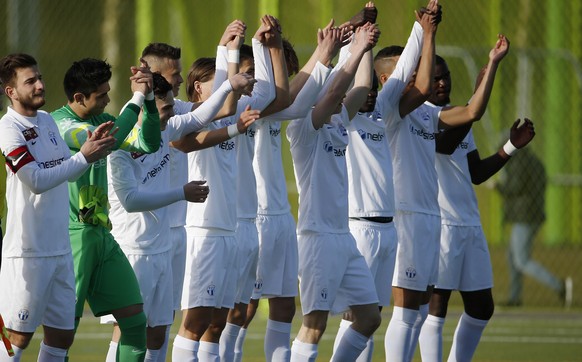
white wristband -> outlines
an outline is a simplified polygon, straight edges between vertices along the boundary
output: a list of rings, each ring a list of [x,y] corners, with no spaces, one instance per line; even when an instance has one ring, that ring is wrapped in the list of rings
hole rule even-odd
[[[145,100],[153,100],[155,99],[154,94],[154,93],[155,92],[151,91],[145,96]]]
[[[228,63],[234,63],[238,64],[240,60],[240,51],[238,50],[228,50],[228,54],[227,59],[228,59]]]
[[[503,149],[506,154],[510,156],[518,151],[518,148],[517,148],[512,144],[510,140],[509,140],[504,144]]]
[[[227,131],[229,138],[232,138],[239,135],[240,134],[238,130],[237,124],[232,124],[227,127]]]
[[[130,103],[132,103],[140,107],[142,106],[145,98],[145,95],[139,91],[135,91],[137,92],[134,92],[132,97],[130,101]]]

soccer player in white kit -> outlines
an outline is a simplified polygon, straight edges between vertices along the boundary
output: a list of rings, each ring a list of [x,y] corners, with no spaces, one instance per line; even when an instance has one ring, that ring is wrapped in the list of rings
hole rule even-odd
[[[173,109],[174,105],[172,87],[160,74],[154,73],[156,107],[160,110],[162,137],[160,148],[155,154],[144,154],[119,151],[112,154],[109,159],[109,193],[114,234],[136,273],[144,302],[144,309],[148,322],[148,348],[146,354],[146,361],[159,361],[160,349],[165,342],[166,331],[173,319],[171,250],[173,245],[168,238],[169,232],[168,205],[180,200],[195,202],[203,202],[208,192],[208,186],[203,185],[205,181],[193,181],[176,188],[170,188],[170,142],[181,138],[186,134],[197,132],[208,124],[220,108],[228,94],[234,89],[241,90],[251,82],[251,77],[244,75],[237,75],[224,82],[221,86],[207,102],[193,111],[182,115],[174,116]],[[229,138],[229,131],[225,130],[206,131],[204,136],[207,141],[202,147],[210,147]],[[258,117],[258,112],[243,112],[244,117]],[[246,129],[245,123],[231,126],[239,128],[237,133]],[[111,321],[111,316],[101,318],[106,321]]]
[[[236,220],[236,162],[235,141],[231,140],[208,149],[189,154],[189,178],[208,180],[215,191],[211,193],[206,203],[195,206],[189,203],[187,219],[188,250],[182,302],[183,318],[179,333],[174,341],[173,358],[177,360],[194,360],[197,355],[200,360],[215,359],[219,354],[219,338],[227,318],[228,310],[234,306],[237,272],[231,267],[235,264],[236,242],[235,238]],[[252,38],[256,84],[251,97],[243,97],[239,100],[236,117],[248,106],[261,111],[274,99],[275,94],[269,50],[256,38]],[[233,116],[212,123],[208,128],[213,128],[232,123]],[[214,81],[215,85],[220,82],[219,76],[224,77],[225,71],[219,72],[218,66],[223,63],[217,59],[217,69]],[[232,51],[226,55],[238,59],[239,51]],[[269,31],[262,26],[258,32]]]
[[[292,81],[290,87],[290,97],[293,102],[291,106],[282,111],[272,114],[271,105],[263,113],[264,117],[256,122],[256,140],[253,166],[257,181],[258,206],[257,225],[259,232],[260,249],[259,264],[253,297],[255,309],[258,304],[258,298],[269,299],[269,315],[265,337],[264,348],[266,360],[286,361],[290,360],[290,345],[291,323],[295,313],[295,297],[298,292],[297,287],[298,261],[295,222],[291,214],[289,205],[281,151],[281,122],[292,119],[304,118],[312,107],[330,72],[328,66],[338,51],[341,44],[340,39],[334,39],[330,34],[323,36],[327,29],[318,33],[318,46],[310,59]],[[298,70],[288,67],[291,63],[296,64],[296,59],[285,54],[288,60],[287,77]],[[242,328],[236,345],[242,346],[246,329]]]
[[[0,353],[0,361],[20,361],[24,350],[28,345],[37,327],[43,324],[44,334],[37,361],[64,361],[74,337],[75,284],[72,254],[68,231],[68,195],[67,180],[74,180],[83,174],[92,163],[106,156],[116,141],[109,133],[113,125],[112,121],[102,124],[92,133],[88,131],[88,137],[78,153],[72,156],[52,117],[40,109],[45,103],[44,84],[36,60],[28,54],[12,54],[0,59],[0,81],[11,104],[0,121],[0,147],[6,160],[7,176],[7,205],[10,210],[7,221],[10,226],[4,239],[0,277],[0,312],[4,318],[15,355],[10,358],[7,353]]]
[[[438,206],[438,185],[435,164],[435,142],[437,130],[441,128],[450,128],[478,120],[484,112],[492,87],[496,66],[487,70],[484,81],[478,88],[471,103],[466,106],[441,108],[428,103],[422,105],[404,117],[393,114],[389,121],[388,132],[393,161],[397,215],[396,226],[398,233],[397,257],[393,281],[394,311],[388,330],[386,341],[386,355],[388,360],[411,360],[413,355],[420,329],[428,312],[428,302],[432,287],[436,282],[438,267],[438,252],[440,236],[440,210]],[[419,84],[420,78],[425,80],[422,84],[423,93],[432,88],[432,67],[426,68],[422,65],[425,58],[423,54],[415,84]],[[505,38],[501,36],[494,52],[502,58],[505,53],[507,44]]]
[[[234,308],[229,311],[225,326],[220,338],[220,358],[225,361],[242,360],[242,344],[246,330],[241,334],[241,330],[247,321],[247,312],[257,276],[257,265],[259,253],[259,243],[257,227],[255,223],[258,207],[257,202],[256,181],[253,166],[257,129],[254,125],[249,128],[244,136],[237,138],[236,144],[237,162],[237,222],[236,233],[237,249],[236,264],[238,268],[238,273]],[[289,105],[289,87],[286,63],[280,24],[277,19],[269,15],[261,17],[262,28],[269,31],[260,30],[254,35],[256,39],[268,47],[273,65],[273,80],[275,84],[276,92],[275,99],[265,109],[261,114],[277,112]],[[241,60],[241,70],[254,73],[252,59],[245,55]],[[218,56],[217,61],[222,58]]]
[[[353,361],[365,347],[368,339],[381,322],[373,279],[363,257],[358,250],[355,241],[349,232],[348,221],[348,189],[345,156],[348,139],[345,127],[366,98],[372,82],[372,47],[376,44],[379,34],[376,26],[368,23],[356,30],[346,61],[333,80],[329,89],[305,118],[292,121],[287,130],[287,136],[290,142],[296,180],[299,192],[299,210],[298,235],[300,293],[303,316],[303,324],[291,348],[291,361],[315,361],[319,342],[326,327],[329,312],[338,313],[351,308],[356,321],[345,333],[331,360]],[[328,31],[340,39],[345,29],[334,28]],[[346,92],[357,71],[355,85],[346,96]]]
[[[410,79],[418,61],[423,43],[424,26],[427,36],[431,36],[430,18],[427,16],[423,22],[415,22],[412,32],[400,59],[390,78],[378,93],[377,76],[366,101],[347,127],[350,141],[347,150],[347,159],[349,183],[350,231],[358,244],[358,248],[365,258],[374,278],[380,307],[390,305],[391,287],[386,281],[392,279],[394,268],[397,240],[396,230],[392,221],[395,212],[392,163],[386,130],[386,115],[393,109],[398,109],[401,94]],[[351,316],[348,312],[341,321],[336,340],[336,346],[345,331],[351,323]],[[367,349],[359,356],[358,361],[370,361],[373,353],[373,337],[369,338]]]
[[[458,323],[448,361],[468,361],[472,359],[482,333],[493,313],[494,305],[491,289],[494,285],[489,252],[481,225],[476,196],[471,183],[480,184],[488,179],[503,167],[510,158],[512,152],[527,145],[535,134],[532,122],[527,119],[525,125],[519,128],[517,121],[511,128],[509,146],[503,147],[496,153],[482,160],[475,144],[470,124],[445,131],[437,143],[436,168],[438,174],[439,192],[438,198],[441,211],[441,230],[439,268],[437,282],[430,300],[429,314],[422,328],[419,340],[422,360],[441,361],[443,358],[442,343],[442,330],[447,312],[448,303],[452,290],[459,290],[463,299],[465,311]],[[451,80],[447,64],[443,60],[437,62],[433,92],[428,102],[440,106],[446,106],[450,103]],[[491,61],[478,78],[479,83],[487,68],[496,67],[495,63]],[[451,138],[447,133],[452,133],[453,142],[446,142],[444,146],[440,144],[443,138]],[[490,57],[495,57],[497,49],[491,51]]]
[[[174,97],[174,114],[179,115],[185,114],[195,109],[197,105],[191,102],[183,101],[177,98],[180,86],[184,82],[181,74],[182,68],[181,59],[181,49],[165,43],[149,43],[142,52],[142,57],[147,63],[153,72],[159,72],[172,86]],[[179,201],[168,206],[170,225],[170,235],[172,246],[172,259],[173,297],[174,311],[180,311],[186,256],[186,234],[185,225],[187,205],[187,201]],[[180,187],[188,182],[188,169],[187,154],[171,146],[170,151],[170,186],[174,188]],[[223,107],[215,117],[221,118],[234,112],[236,108],[236,102],[241,95],[234,91],[228,95]],[[167,328],[165,342],[161,349],[159,360],[165,360],[169,338],[170,328]],[[244,24],[236,23],[231,32],[232,36],[239,35],[244,36]],[[229,76],[234,75],[237,71],[233,71]]]

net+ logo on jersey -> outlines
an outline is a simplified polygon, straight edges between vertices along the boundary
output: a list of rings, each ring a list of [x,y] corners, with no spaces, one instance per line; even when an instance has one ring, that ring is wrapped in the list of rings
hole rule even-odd
[[[278,137],[280,135],[281,131],[281,129],[279,128],[275,128],[271,126],[269,126],[269,131],[271,136],[274,137]]]
[[[374,133],[366,132],[365,130],[359,129],[358,128],[358,133],[362,139],[363,140],[368,140],[366,139],[376,142],[381,142],[384,138],[385,135],[381,132]]]
[[[332,152],[333,150],[333,145],[331,141],[325,141],[323,145],[323,149],[327,152]]]

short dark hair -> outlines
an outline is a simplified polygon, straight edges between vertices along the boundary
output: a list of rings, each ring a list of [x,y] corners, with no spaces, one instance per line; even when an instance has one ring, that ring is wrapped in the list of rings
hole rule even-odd
[[[375,60],[381,59],[388,58],[401,55],[404,49],[404,47],[396,45],[392,45],[384,48],[379,51],[376,55],[374,59]]]
[[[173,89],[172,85],[158,72],[154,72],[152,73],[153,77],[153,91],[155,96],[159,98],[164,98],[168,95],[166,94]]]
[[[74,62],[66,72],[63,84],[65,93],[69,101],[73,101],[73,97],[75,93],[81,93],[87,97],[89,97],[91,93],[95,92],[100,85],[109,81],[112,75],[111,70],[111,66],[105,61],[92,58],[87,58]]]
[[[0,81],[3,87],[9,85],[14,86],[13,82],[16,75],[16,70],[22,68],[28,68],[37,65],[35,58],[30,55],[22,53],[16,53],[5,56],[0,61]]]
[[[186,87],[186,91],[188,100],[193,102],[196,101],[194,97],[195,93],[194,82],[197,81],[204,82],[208,81],[214,77],[216,69],[216,58],[203,57],[196,60],[192,65],[189,70],[187,78]]]
[[[180,59],[181,55],[181,48],[172,46],[168,44],[164,43],[150,43],[143,49],[142,53],[142,57],[149,56],[155,56],[161,58]]]
[[[440,65],[444,65],[442,64],[446,65],[447,64],[445,60],[445,59],[438,55],[435,55],[435,64]]]
[[[241,48],[240,49],[240,60],[241,62],[246,59],[253,61],[254,61],[254,56],[253,52],[252,47],[246,44],[242,44]]]
[[[299,72],[299,63],[297,55],[292,44],[288,40],[283,38],[282,41],[288,73],[288,77]]]

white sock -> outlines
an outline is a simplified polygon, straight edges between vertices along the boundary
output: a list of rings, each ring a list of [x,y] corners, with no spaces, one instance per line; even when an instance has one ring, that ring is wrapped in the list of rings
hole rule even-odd
[[[339,326],[338,331],[335,338],[333,348],[333,352],[335,353],[342,337],[347,329],[351,326],[352,322],[344,319],[342,319]]]
[[[116,356],[118,345],[118,343],[110,340],[109,347],[106,357],[106,362],[116,362]]]
[[[304,343],[296,339],[293,342],[291,349],[291,355],[290,362],[314,362],[318,354],[318,345],[314,344]]]
[[[419,313],[413,327],[412,337],[408,352],[408,360],[412,360],[416,351],[416,348],[418,341],[419,336],[423,325],[428,315],[429,304],[419,305]]]
[[[472,358],[477,347],[482,334],[489,320],[482,320],[470,317],[467,313],[463,313],[460,319],[454,334],[453,342],[448,360],[449,362],[462,361],[470,361]]]
[[[219,353],[221,361],[234,361],[235,350],[235,346],[241,327],[237,325],[231,323],[227,323],[221,335],[219,343]]]
[[[191,362],[197,362],[198,358],[199,342],[197,341],[191,340],[181,336],[177,335],[174,340],[173,344],[172,355],[172,361]]]
[[[200,362],[220,362],[219,349],[219,344],[211,342],[201,341],[198,352],[198,358]]]
[[[264,350],[267,361],[288,361],[291,353],[289,343],[290,343],[291,327],[291,323],[280,322],[268,319],[264,344]]]
[[[394,306],[392,316],[387,329],[384,342],[385,345],[386,361],[404,361],[408,356],[408,352],[412,337],[413,330],[413,326],[420,311]]]
[[[234,353],[234,362],[240,362],[242,361],[243,349],[244,341],[246,337],[247,332],[247,328],[241,328],[238,335],[235,346]]]
[[[148,349],[147,348],[144,360],[144,362],[157,362],[160,353],[160,349],[156,350]]]
[[[429,314],[422,327],[419,339],[420,348],[422,361],[431,361],[442,362],[443,357],[442,334],[445,318],[434,316]]]
[[[372,360],[374,349],[374,337],[372,334],[368,340],[366,346],[359,356],[356,360],[356,362],[371,362]]]
[[[165,338],[164,343],[160,349],[160,351],[158,357],[157,362],[165,362],[166,360],[169,341],[170,335],[171,325],[168,325],[166,329]]]
[[[45,345],[43,341],[41,341],[40,348],[38,356],[38,362],[63,362],[67,354],[67,350],[55,347]]]
[[[348,328],[345,332],[339,344],[337,349],[334,353],[332,357],[331,361],[355,361],[359,357],[361,353],[366,347],[369,337],[363,335],[352,328]]]

